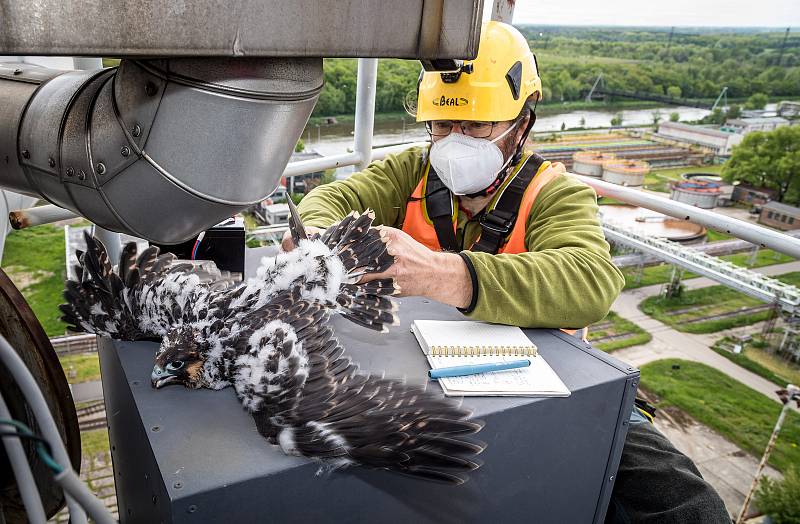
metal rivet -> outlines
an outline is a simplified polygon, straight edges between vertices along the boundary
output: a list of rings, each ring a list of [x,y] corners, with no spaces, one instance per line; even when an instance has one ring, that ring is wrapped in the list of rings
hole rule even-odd
[[[156,505],[158,501],[158,497],[155,495],[153,495],[151,499],[153,504]]]
[[[609,481],[613,481],[614,479],[614,475],[613,475],[609,477]]]
[[[18,75],[22,74],[23,70],[19,68],[15,68],[13,72],[14,75]]]
[[[120,151],[121,155],[124,157],[128,157],[130,153],[130,149],[126,146],[123,146]]]
[[[105,165],[101,162],[97,164],[96,168],[96,172],[100,175],[104,175],[106,171]]]
[[[132,135],[135,137],[139,137],[141,134],[141,128],[137,123],[132,129]]]
[[[152,432],[159,432],[161,430],[160,426],[156,425],[154,426],[152,426],[151,429]]]
[[[74,168],[70,167],[69,166],[66,170],[66,175],[69,177],[73,177],[75,173]]]
[[[23,150],[22,153],[21,152],[23,158],[28,159],[30,158],[30,152],[26,149],[27,150]]]
[[[154,96],[157,92],[158,90],[156,86],[153,82],[149,81],[148,81],[145,86],[145,93],[149,96]]]
[[[83,170],[79,170],[81,171],[78,174],[78,179],[82,181],[86,179],[86,174]]]
[[[183,486],[181,481],[176,481],[175,483],[174,481],[173,487],[176,489],[181,489],[182,487]]]
[[[48,165],[51,167],[55,167],[56,163],[54,159],[51,157],[49,157],[48,160]]]
[[[132,387],[133,386],[136,386],[140,385],[140,381],[139,380],[135,380],[131,382]]]
[[[189,513],[193,513],[197,511],[197,506],[195,505],[191,505],[187,508],[187,512]]]

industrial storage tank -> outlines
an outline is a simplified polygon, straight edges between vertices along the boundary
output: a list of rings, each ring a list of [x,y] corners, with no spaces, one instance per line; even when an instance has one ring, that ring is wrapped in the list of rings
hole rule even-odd
[[[671,199],[701,208],[706,209],[716,208],[718,199],[721,193],[721,184],[714,181],[698,179],[692,179],[673,183],[671,187]]]
[[[572,171],[577,174],[595,177],[601,177],[602,175],[604,162],[617,159],[613,153],[604,153],[596,151],[578,151],[573,154],[573,162]]]
[[[684,244],[691,244],[698,243],[705,239],[707,230],[701,225],[667,216],[652,210],[626,205],[601,205],[600,212],[603,222],[622,227],[650,237],[665,239]]]
[[[650,172],[650,165],[646,162],[637,160],[619,159],[605,161],[603,164],[602,180],[624,186],[639,186],[643,185],[645,176]]]

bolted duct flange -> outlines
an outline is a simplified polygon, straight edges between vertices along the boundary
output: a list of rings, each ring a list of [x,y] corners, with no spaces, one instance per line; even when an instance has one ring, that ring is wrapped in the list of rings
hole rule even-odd
[[[35,89],[6,89],[18,80],[0,74],[0,103],[7,95],[16,97],[9,106],[24,108],[15,130],[13,118],[0,123],[0,153],[13,149],[16,162],[0,165],[0,184],[39,195],[57,205],[78,212],[104,228],[128,233],[160,243],[178,243],[265,198],[274,190],[319,96],[322,85],[322,60],[314,58],[189,58],[162,60],[123,60],[119,68],[91,71],[53,72]]]

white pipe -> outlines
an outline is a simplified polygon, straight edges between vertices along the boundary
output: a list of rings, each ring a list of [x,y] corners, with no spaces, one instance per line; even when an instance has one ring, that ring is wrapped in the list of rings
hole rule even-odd
[[[374,128],[375,99],[377,78],[378,60],[373,58],[359,58],[358,62],[357,79],[357,90],[355,114],[354,143],[354,152],[360,160],[355,164],[357,172],[365,169],[371,161],[372,143]]]
[[[0,359],[10,373],[20,389],[36,419],[42,435],[50,444],[56,462],[65,468],[71,468],[71,463],[57,427],[42,393],[32,375],[21,358],[2,335],[0,335]],[[76,524],[87,524],[86,514],[70,495],[66,495],[70,518],[70,522]]]
[[[598,195],[608,197],[652,210],[683,220],[702,225],[709,228],[750,242],[761,247],[766,247],[796,258],[800,258],[800,239],[794,238],[780,232],[723,215],[666,198],[654,195],[648,192],[606,182],[596,178],[572,174],[578,179],[595,189]]]
[[[18,230],[23,228],[65,220],[80,217],[71,211],[51,204],[9,212],[9,219],[13,228]]]
[[[13,436],[4,436],[0,438],[3,442],[29,521],[35,523],[45,523],[47,519],[42,504],[41,498],[20,438]],[[0,395],[0,418],[12,420],[11,415],[2,395]],[[16,427],[2,424],[0,430],[21,432]]]

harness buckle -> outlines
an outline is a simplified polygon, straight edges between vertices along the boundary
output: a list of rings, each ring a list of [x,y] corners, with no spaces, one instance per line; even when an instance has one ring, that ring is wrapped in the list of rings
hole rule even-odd
[[[504,236],[510,232],[513,224],[513,220],[504,220],[490,212],[485,214],[480,218],[479,222],[482,228]]]

